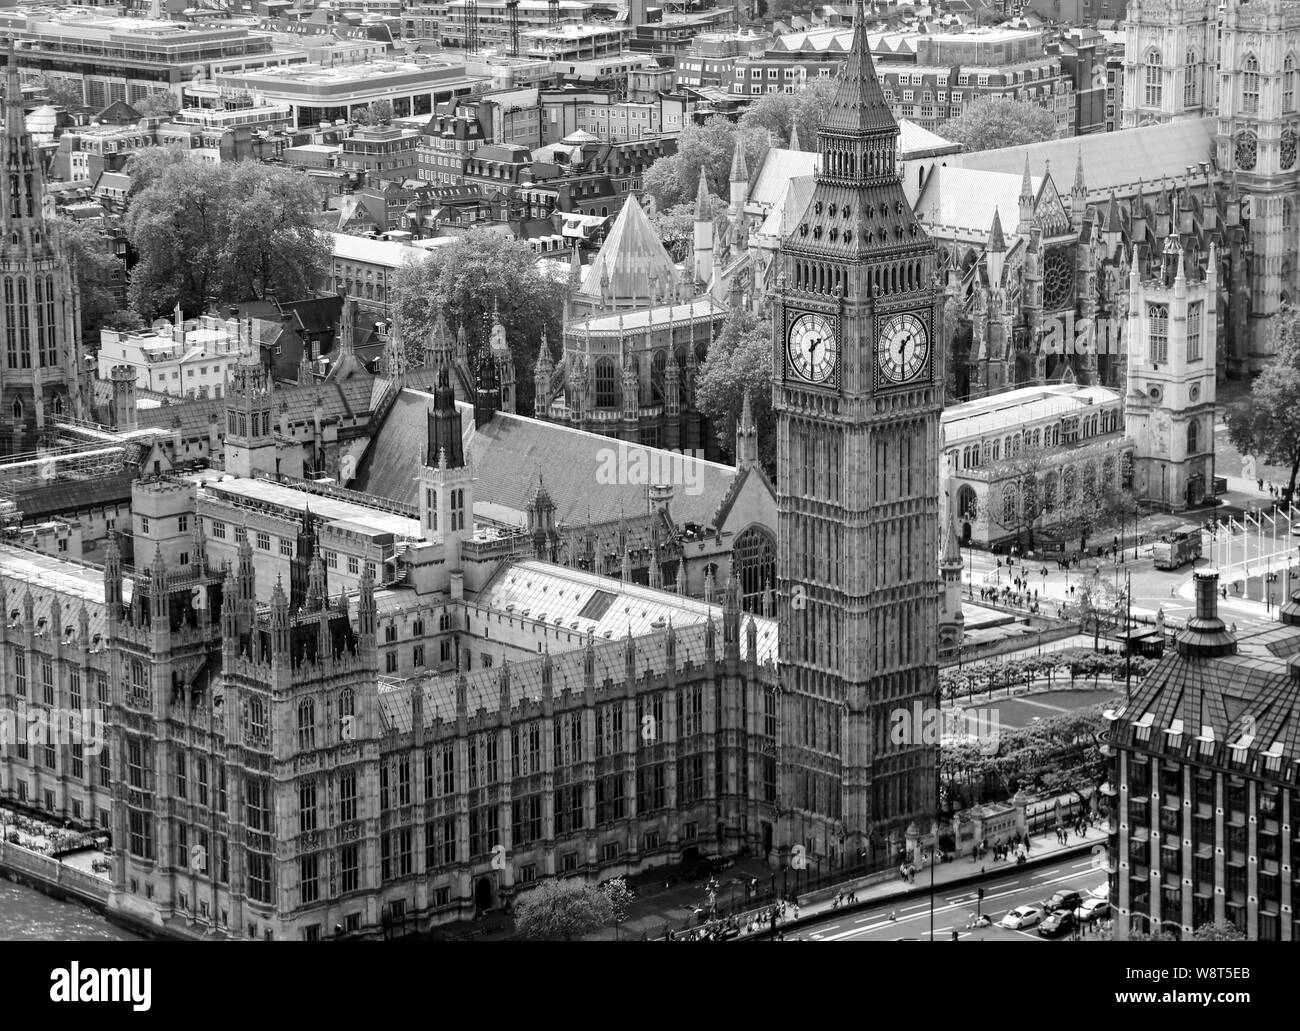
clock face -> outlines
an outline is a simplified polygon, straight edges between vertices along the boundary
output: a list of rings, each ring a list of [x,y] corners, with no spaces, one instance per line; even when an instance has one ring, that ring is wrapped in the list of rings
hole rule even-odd
[[[899,313],[884,318],[877,324],[876,363],[882,381],[891,384],[901,384],[910,382],[920,377],[926,370],[930,347],[929,334],[925,323],[912,313]]]
[[[838,353],[834,322],[830,317],[815,313],[803,313],[790,324],[787,340],[787,350],[791,369],[800,377],[810,382],[821,384],[830,382],[835,373]]]

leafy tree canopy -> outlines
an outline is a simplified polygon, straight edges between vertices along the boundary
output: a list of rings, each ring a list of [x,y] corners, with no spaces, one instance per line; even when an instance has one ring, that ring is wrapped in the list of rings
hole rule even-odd
[[[1030,144],[1055,138],[1057,133],[1055,118],[1047,109],[1033,102],[1001,97],[983,97],[971,103],[961,115],[940,125],[936,132],[942,137],[961,144],[969,151],[978,151]]]
[[[755,317],[741,308],[729,314],[717,339],[712,343],[697,382],[697,403],[701,411],[710,419],[720,445],[727,454],[734,456],[736,425],[742,411],[745,392],[749,392],[759,439],[759,459],[770,476],[774,476],[775,456],[775,417],[771,405],[773,369],[772,342],[770,320]]]
[[[743,147],[751,174],[769,145],[766,131],[738,128],[736,124],[720,116],[714,116],[701,125],[688,125],[678,136],[677,153],[657,159],[647,172],[643,181],[644,190],[654,200],[656,208],[661,211],[695,199],[701,168],[705,171],[709,191],[718,197],[729,198],[729,175],[737,142]]]
[[[569,284],[546,273],[529,246],[504,235],[474,230],[452,244],[432,250],[426,258],[399,271],[393,291],[393,309],[399,321],[411,365],[423,365],[425,340],[441,314],[445,315],[451,332],[464,325],[472,361],[477,362],[487,347],[494,309],[498,314],[514,359],[518,410],[525,414],[533,409],[534,371],[543,332],[547,335],[553,360],[559,360],[563,307]]]
[[[741,130],[757,130],[769,134],[776,146],[789,147],[792,128],[797,126],[800,149],[810,151],[815,149],[815,135],[822,115],[833,97],[837,82],[836,78],[813,78],[800,90],[789,94],[782,92],[764,94],[754,102],[740,119],[739,126]]]
[[[195,163],[164,154],[132,161],[127,171],[140,174],[141,189],[130,199],[125,221],[128,237],[139,258],[131,273],[129,293],[132,306],[146,320],[180,305],[185,312],[203,311],[211,305],[274,297],[287,300],[306,296],[328,268],[329,248],[313,222],[318,201],[307,177],[297,171],[253,162],[213,165]]]
[[[516,932],[524,938],[549,941],[572,941],[592,932],[612,921],[614,913],[609,897],[597,886],[585,884],[578,880],[550,878],[522,896],[515,907]]]
[[[1239,402],[1229,409],[1227,422],[1232,443],[1243,453],[1289,470],[1288,490],[1293,498],[1300,469],[1300,310],[1289,306],[1276,316],[1273,330],[1276,355],[1253,382],[1249,399]]]

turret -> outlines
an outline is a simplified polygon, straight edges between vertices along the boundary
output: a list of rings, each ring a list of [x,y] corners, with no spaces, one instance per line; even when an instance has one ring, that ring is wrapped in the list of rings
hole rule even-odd
[[[1019,220],[1017,228],[1017,233],[1022,236],[1027,236],[1031,231],[1033,226],[1035,210],[1035,199],[1030,172],[1029,158],[1026,154],[1021,189],[1019,196]]]
[[[282,579],[278,577],[272,592],[271,603],[271,653],[272,663],[286,668],[292,664],[291,647],[291,629],[289,609],[289,600],[284,590]]]
[[[424,354],[424,363],[426,368],[439,369],[444,365],[451,365],[457,355],[451,332],[447,323],[445,313],[440,309],[425,341]]]
[[[458,468],[464,465],[464,459],[460,416],[455,405],[454,393],[450,383],[450,370],[445,364],[439,368],[437,385],[434,392],[434,404],[427,416],[427,434],[425,460],[427,467],[438,464],[440,452],[445,452],[448,468]]]
[[[1077,151],[1076,165],[1074,181],[1071,192],[1071,210],[1072,220],[1078,226],[1086,214],[1087,206],[1087,192],[1084,178],[1082,149],[1080,146]]]
[[[709,216],[708,190],[705,170],[702,165],[698,183],[693,228],[693,251],[694,277],[697,284],[706,288],[712,276],[714,229],[712,220]]]
[[[744,219],[744,206],[748,199],[749,175],[743,144],[737,136],[729,178],[730,190],[730,216],[733,224]]]
[[[741,415],[737,423],[735,460],[737,469],[746,469],[758,463],[758,436],[752,410],[750,390],[745,390]]]
[[[999,211],[995,205],[995,211],[990,229],[986,251],[986,268],[990,287],[996,289],[1001,287],[1004,266],[1007,248]]]
[[[535,389],[534,413],[537,418],[545,418],[548,411],[554,375],[554,365],[545,330],[543,326],[538,356],[534,371]]]
[[[478,371],[474,409],[475,426],[480,428],[490,423],[497,412],[501,409],[502,389],[498,379],[498,362],[490,354],[482,361]],[[457,427],[459,427],[459,418],[457,414]]]

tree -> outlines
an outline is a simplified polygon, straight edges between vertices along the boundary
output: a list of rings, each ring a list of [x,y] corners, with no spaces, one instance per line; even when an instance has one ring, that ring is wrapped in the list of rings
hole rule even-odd
[[[691,256],[693,248],[693,237],[696,206],[694,199],[665,210],[656,209],[648,213],[650,223],[674,261],[683,261]],[[729,209],[726,201],[711,194],[707,198],[706,218],[711,223]]]
[[[838,83],[837,79],[828,77],[809,80],[806,85],[794,93],[768,93],[755,100],[739,121],[740,130],[755,130],[768,134],[776,146],[789,147],[792,126],[797,126],[800,146],[803,150],[815,150],[815,135],[823,113],[828,109]]]
[[[1019,538],[1026,532],[1028,550],[1034,550],[1034,524],[1050,510],[1054,502],[1050,478],[1059,464],[1051,455],[1041,449],[1027,447],[992,466],[989,473],[989,482],[998,484],[999,496],[995,499],[990,490],[989,522]]]
[[[69,263],[80,292],[83,342],[97,347],[100,330],[108,317],[120,308],[115,290],[121,283],[125,273],[124,264],[111,252],[108,241],[98,229],[88,224],[60,218],[55,220],[56,230],[65,245]]]
[[[1212,923],[1203,924],[1194,930],[1191,941],[1247,941],[1247,937],[1233,924],[1227,921],[1220,921]]]
[[[697,382],[697,403],[701,412],[710,419],[721,447],[728,454],[734,454],[736,425],[742,410],[746,391],[750,393],[751,407],[758,433],[760,462],[773,476],[775,463],[775,419],[771,403],[773,369],[770,321],[754,317],[743,309],[737,309],[728,316],[718,337],[711,345]]]
[[[720,116],[714,116],[701,125],[688,125],[678,136],[676,153],[657,159],[647,172],[643,181],[643,189],[653,199],[658,210],[663,211],[695,199],[701,167],[705,172],[710,192],[721,197],[729,197],[729,175],[737,143],[743,146],[749,170],[753,171],[767,149],[767,133],[757,130],[740,130],[735,124]]]
[[[177,112],[180,108],[180,103],[170,91],[164,89],[155,91],[130,105],[143,117],[167,117]]]
[[[371,102],[367,107],[355,111],[353,115],[354,121],[359,125],[378,125],[390,123],[394,116],[393,104],[385,98]]]
[[[937,131],[939,135],[953,142],[961,143],[967,151],[978,151],[1023,145],[1053,139],[1058,135],[1054,115],[1045,108],[1035,103],[1002,97],[983,97],[971,103],[961,115],[940,125]]]
[[[393,291],[393,310],[399,321],[412,366],[424,365],[424,341],[442,313],[453,331],[463,325],[473,363],[486,351],[494,309],[498,312],[514,360],[517,410],[525,414],[533,409],[534,371],[543,331],[547,336],[555,360],[568,284],[545,273],[528,245],[497,233],[473,230],[452,244],[432,250],[427,258],[398,271]]]
[[[129,292],[132,307],[147,319],[180,305],[184,311],[199,312],[211,305],[276,296],[286,300],[306,295],[327,268],[329,249],[313,224],[316,198],[305,175],[293,170],[251,162],[215,165],[198,164],[168,156],[128,165],[128,171],[140,170],[144,186],[130,201],[125,221],[128,237],[139,258],[131,273]]]
[[[524,938],[551,941],[572,941],[592,932],[611,921],[613,914],[610,899],[600,887],[585,884],[575,879],[548,879],[521,897],[515,906],[515,924],[517,933]]]
[[[1271,363],[1258,376],[1252,385],[1249,399],[1233,405],[1228,414],[1228,429],[1233,444],[1240,451],[1290,471],[1285,497],[1294,499],[1300,464],[1300,309],[1288,306],[1276,316],[1272,332],[1276,353]]]
[[[628,887],[624,878],[617,878],[603,883],[601,887],[610,908],[610,918],[615,926],[615,938],[618,939],[618,928],[627,918],[631,903],[635,899],[635,895]]]
[[[41,87],[52,104],[69,109],[78,109],[85,106],[83,86],[80,80],[45,74],[41,78]]]
[[[173,166],[185,163],[189,160],[187,151],[178,145],[170,145],[163,147],[151,147],[135,151],[128,160],[124,169],[131,181],[129,200],[157,181]]]
[[[220,255],[223,266],[222,294],[233,301],[246,298],[265,299],[272,294],[285,301],[305,297],[326,272],[331,252],[313,222],[317,203],[316,194],[307,177],[291,169],[248,161],[232,164],[226,184],[229,200],[227,231]]]

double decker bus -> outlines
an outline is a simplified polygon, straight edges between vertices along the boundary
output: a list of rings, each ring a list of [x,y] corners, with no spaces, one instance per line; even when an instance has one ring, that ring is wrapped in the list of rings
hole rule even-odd
[[[1155,569],[1166,570],[1177,569],[1189,561],[1194,561],[1202,555],[1202,536],[1200,528],[1186,527],[1163,537],[1152,545]]]

